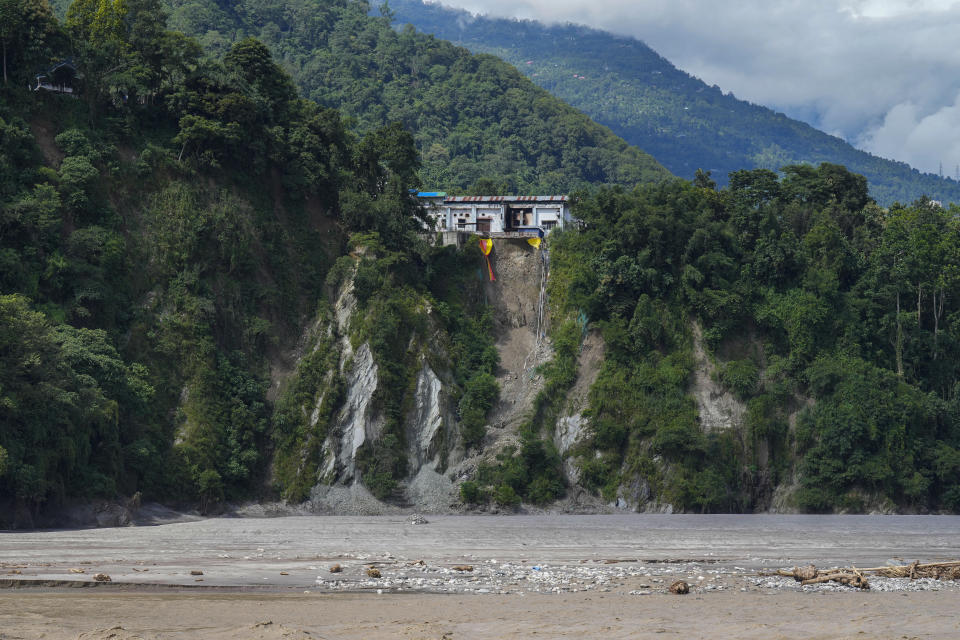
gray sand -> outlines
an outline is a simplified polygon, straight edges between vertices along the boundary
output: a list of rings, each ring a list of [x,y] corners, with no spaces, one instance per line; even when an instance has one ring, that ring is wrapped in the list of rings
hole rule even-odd
[[[870,579],[873,589],[862,593],[834,584],[806,588],[789,579],[762,575],[765,570],[813,563],[819,566],[881,566],[885,564],[960,559],[960,516],[597,515],[595,516],[427,516],[428,523],[413,525],[408,516],[224,518],[127,528],[0,533],[0,583],[17,587],[0,593],[0,638],[80,638],[189,637],[184,607],[198,607],[209,617],[209,637],[330,637],[321,632],[335,630],[335,637],[392,637],[380,606],[406,612],[410,637],[443,638],[429,626],[449,622],[452,637],[559,637],[578,625],[556,626],[571,607],[590,617],[584,624],[606,621],[609,637],[645,637],[632,624],[656,624],[668,634],[689,630],[717,630],[718,638],[763,637],[761,630],[778,630],[771,637],[820,637],[790,634],[787,620],[813,608],[841,616],[849,605],[852,620],[862,620],[860,607],[870,608],[869,625],[841,624],[840,631],[871,630],[859,638],[960,637],[953,616],[930,622],[929,616],[955,602],[960,586],[951,581]],[[109,574],[111,583],[80,592],[62,585],[91,585],[96,573]],[[665,589],[678,578],[691,584],[689,596],[670,596]],[[297,611],[305,605],[308,611],[329,610],[322,620],[311,622]],[[816,619],[814,628],[831,638],[830,620]],[[262,610],[243,609],[249,597],[260,598]],[[259,612],[279,619],[257,628]],[[727,617],[735,612],[743,617],[743,625]],[[466,610],[476,610],[477,619],[463,617]],[[697,611],[698,621],[684,620]],[[331,574],[334,563],[344,570]]]

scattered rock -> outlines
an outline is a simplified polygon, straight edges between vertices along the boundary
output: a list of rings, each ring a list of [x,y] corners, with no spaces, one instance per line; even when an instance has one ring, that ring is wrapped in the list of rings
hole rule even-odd
[[[689,593],[689,585],[685,581],[679,580],[672,584],[669,588],[669,592],[680,595],[687,594]]]
[[[371,567],[366,570],[366,575],[372,578],[381,578],[382,576],[381,572],[377,568]]]
[[[283,571],[282,570],[279,574],[284,576],[289,575],[289,572]]]
[[[67,571],[72,574],[84,574],[86,570],[79,568],[71,568]]]
[[[203,571],[201,570],[191,570],[189,575],[196,576],[200,576],[204,575]]]
[[[93,576],[93,580],[97,582],[110,582],[112,581],[111,577],[107,574],[103,573],[98,573]]]
[[[329,567],[329,572],[332,573],[340,573],[344,570],[340,564],[335,564]]]
[[[430,522],[421,514],[417,513],[412,515],[409,521],[409,524],[414,525],[420,525],[427,524]]]
[[[114,527],[127,526],[131,524],[131,511],[124,505],[112,503],[103,503],[95,506],[93,516],[97,527],[108,528]]]
[[[462,572],[472,572],[475,568],[471,565],[456,565],[451,568],[455,571]]]
[[[9,570],[8,575],[22,575],[22,571],[18,569],[14,569],[10,571]]]

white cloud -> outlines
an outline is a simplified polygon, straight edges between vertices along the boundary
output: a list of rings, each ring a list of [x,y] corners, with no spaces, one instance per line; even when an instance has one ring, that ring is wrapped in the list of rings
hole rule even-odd
[[[863,142],[864,146],[870,148],[879,155],[889,157],[895,156],[916,167],[929,167],[931,171],[937,170],[942,162],[944,175],[955,176],[958,171],[960,152],[960,93],[952,103],[926,115],[913,103],[907,102],[895,106],[888,111],[882,124],[869,132]]]
[[[679,67],[746,100],[770,106],[847,139],[869,151],[910,163],[923,171],[937,171],[940,161],[951,168],[960,162],[960,147],[955,142],[958,119],[956,99],[960,91],[960,49],[955,40],[960,28],[960,2],[942,0],[742,0],[735,3],[704,0],[440,0],[476,12],[557,22],[576,22],[640,38]]]

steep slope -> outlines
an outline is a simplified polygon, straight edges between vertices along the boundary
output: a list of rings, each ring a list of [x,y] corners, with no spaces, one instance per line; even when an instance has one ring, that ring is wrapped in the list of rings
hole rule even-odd
[[[495,352],[472,288],[452,286],[456,272],[474,273],[467,257],[425,243],[419,207],[409,191],[419,164],[411,135],[393,124],[358,138],[349,133],[339,113],[298,97],[292,82],[261,42],[247,38],[234,43],[220,60],[199,61],[200,46],[180,33],[165,31],[157,2],[138,0],[129,3],[73,4],[64,30],[42,1],[25,19],[51,44],[10,69],[11,84],[0,89],[0,434],[0,526],[27,525],[66,502],[134,495],[216,511],[227,501],[284,495],[300,500],[322,473],[345,482],[359,478],[376,494],[387,497],[412,463],[436,459],[435,438],[406,439],[404,416],[420,410],[416,423],[438,428],[438,375],[457,398],[458,419],[445,420],[446,428],[481,440],[485,416],[496,396]],[[24,89],[32,69],[64,57],[71,50],[82,82],[82,96]],[[352,294],[365,315],[337,328],[323,320],[346,273],[355,267]],[[327,427],[354,448],[338,447],[330,463],[322,455]],[[343,402],[356,414],[373,416],[357,430],[338,419]],[[426,403],[408,405],[417,384],[426,390]],[[345,379],[358,385],[359,395],[344,394]],[[367,252],[356,266],[347,249]]]
[[[290,72],[304,96],[345,113],[360,133],[397,121],[413,133],[422,157],[421,180],[429,188],[461,191],[476,184],[489,192],[534,193],[564,193],[589,184],[634,184],[667,178],[670,174],[646,153],[630,146],[609,131],[536,86],[510,66],[491,56],[474,55],[449,43],[409,30],[394,32],[387,17],[370,16],[367,2],[300,0],[272,4],[247,0],[233,3],[195,0],[171,3],[173,26],[196,36],[214,54],[246,34],[263,40]]]
[[[549,339],[540,334],[540,287],[546,276],[543,254],[523,241],[496,240],[491,259],[496,281],[477,280],[475,273],[484,260],[471,242],[464,250],[443,249],[447,269],[443,283],[446,294],[403,291],[408,321],[392,339],[402,347],[390,360],[372,323],[395,303],[365,296],[356,286],[378,258],[367,246],[362,248],[347,269],[333,310],[323,313],[310,331],[312,338],[287,389],[296,388],[304,377],[324,382],[310,386],[294,410],[310,415],[307,436],[280,448],[278,474],[288,488],[284,496],[293,501],[307,497],[306,509],[322,513],[393,513],[400,507],[433,513],[453,512],[463,508],[459,486],[520,446],[521,434],[544,380],[537,370],[553,356]],[[450,325],[448,305],[467,302],[479,313],[474,321],[486,326],[490,337],[467,336]],[[397,400],[399,413],[392,417],[390,396]],[[313,354],[320,354],[321,370],[310,372],[317,361]],[[485,408],[475,419],[470,414],[476,406]],[[390,369],[399,370],[399,378],[388,379]],[[286,411],[288,398],[280,398],[281,411]],[[389,298],[388,292],[378,292],[376,298]]]
[[[678,69],[640,41],[580,26],[547,26],[540,23],[479,16],[418,0],[398,0],[390,3],[397,25],[407,24],[478,52],[491,53],[508,61],[536,83],[606,126],[630,143],[644,149],[676,175],[691,179],[697,169],[710,170],[719,184],[726,184],[728,173],[741,169],[764,168],[776,170],[788,164],[829,162],[841,164],[868,178],[872,196],[884,206],[896,201],[909,203],[924,195],[945,202],[960,202],[960,183],[916,171],[904,163],[887,160],[856,149],[844,141],[761,106],[745,102]]]
[[[958,210],[925,204],[883,210],[869,200],[866,180],[837,165],[734,172],[728,188],[669,179],[631,189],[602,186],[576,199],[582,228],[551,234],[538,250],[520,240],[497,240],[491,261],[498,280],[489,282],[474,238],[459,246],[435,246],[409,189],[419,168],[414,136],[394,122],[357,137],[337,111],[297,97],[293,82],[258,40],[239,38],[220,59],[201,60],[198,43],[162,28],[157,0],[98,5],[116,13],[110,33],[90,31],[98,13],[74,13],[66,33],[43,10],[35,26],[55,44],[69,42],[85,79],[83,97],[22,90],[32,65],[18,63],[11,86],[0,90],[0,516],[2,524],[32,524],[43,508],[72,500],[158,499],[214,513],[233,501],[278,499],[321,512],[451,511],[470,507],[511,509],[520,503],[553,508],[742,511],[771,509],[956,511],[960,506],[960,305]],[[316,28],[373,25],[374,43],[423,45],[429,38],[393,36],[385,20],[366,21],[364,5],[321,5],[338,9]],[[503,67],[458,51],[458,65],[497,71]],[[341,27],[323,33],[348,41],[366,32]],[[234,4],[205,5],[229,16]],[[342,77],[335,86],[370,88]],[[362,54],[336,64],[370,63]]]
[[[584,403],[562,407],[557,422],[556,440],[565,445],[567,474],[607,501],[629,509],[861,511],[955,511],[960,503],[959,334],[943,320],[959,310],[960,280],[945,276],[959,267],[957,206],[947,210],[928,204],[885,210],[868,202],[866,181],[835,165],[788,167],[782,180],[768,170],[739,171],[723,191],[678,182],[631,191],[604,190],[581,201],[578,211],[585,229],[552,238],[551,306],[558,318],[577,316],[601,333],[604,355]],[[591,370],[584,355],[597,350],[590,333],[572,332],[574,358],[567,357],[569,390],[581,387]],[[558,355],[564,351],[557,333],[554,345]]]

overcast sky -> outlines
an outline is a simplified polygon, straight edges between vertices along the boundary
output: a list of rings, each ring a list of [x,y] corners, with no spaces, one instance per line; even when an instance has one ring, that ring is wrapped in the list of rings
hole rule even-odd
[[[740,0],[736,2],[711,0],[440,0],[442,4],[464,8],[476,13],[537,19],[548,22],[575,22],[639,38],[682,69],[739,97],[780,110],[881,156],[904,161],[919,169],[936,173],[942,161],[945,175],[955,176],[960,155],[960,1],[936,0]]]

